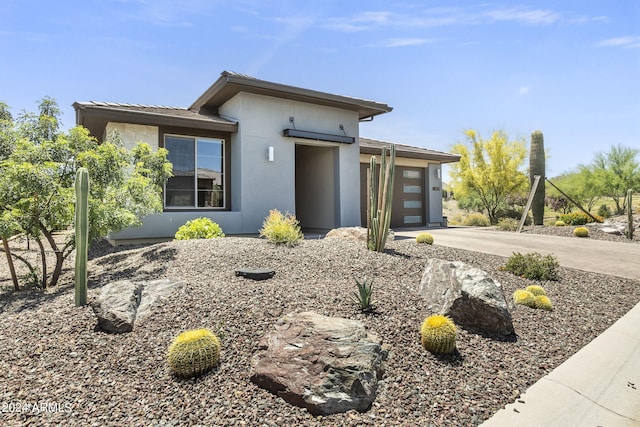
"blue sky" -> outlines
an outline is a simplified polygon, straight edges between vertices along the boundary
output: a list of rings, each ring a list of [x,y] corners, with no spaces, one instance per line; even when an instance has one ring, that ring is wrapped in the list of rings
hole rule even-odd
[[[139,0],[26,1],[0,0],[0,101],[8,103],[14,116],[24,110],[35,111],[42,96],[53,96],[63,109],[63,128],[74,126],[73,101],[103,101],[188,106],[225,70],[236,71],[270,81],[383,102],[395,109],[360,127],[363,136],[445,151],[464,139],[462,131],[472,127],[488,138],[493,130],[503,129],[513,138],[528,138],[535,129],[543,131],[548,155],[547,176],[554,176],[592,160],[594,154],[616,144],[640,148],[640,0],[491,1],[387,1]]]

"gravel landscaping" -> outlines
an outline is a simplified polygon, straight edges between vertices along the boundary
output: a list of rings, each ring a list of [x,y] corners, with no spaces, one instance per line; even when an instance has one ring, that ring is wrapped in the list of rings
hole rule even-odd
[[[95,330],[96,320],[91,307],[74,307],[71,261],[58,287],[45,291],[12,291],[3,263],[0,296],[0,402],[2,426],[47,425],[123,426],[128,425],[279,426],[286,425],[467,426],[480,424],[610,326],[640,300],[640,282],[560,267],[560,281],[536,283],[500,270],[506,258],[435,245],[417,245],[413,239],[390,242],[385,253],[370,252],[360,243],[342,239],[306,240],[296,247],[276,246],[258,238],[228,237],[214,240],[180,241],[114,249],[100,243],[91,250],[89,299],[105,284],[120,279],[142,280],[174,277],[187,281],[187,287],[163,302],[129,334],[111,335]],[[321,314],[360,320],[392,347],[383,379],[378,388],[378,396],[369,411],[314,417],[303,409],[291,405],[250,382],[251,361],[261,337],[272,328],[278,317],[291,312],[312,310]],[[516,336],[508,342],[460,330],[456,355],[435,357],[421,347],[418,331],[424,318],[431,314],[417,293],[425,262],[431,257],[465,262],[485,270],[502,285],[511,307]],[[166,351],[173,338],[185,329],[208,327],[222,338],[220,367],[198,379],[180,380],[173,377],[167,368]],[[514,290],[541,283],[554,305],[554,311],[535,310],[510,303]],[[355,279],[374,279],[375,312],[363,315],[349,298],[356,289]],[[235,276],[235,270],[242,267],[272,267],[277,273],[271,280],[257,282]],[[31,404],[49,404],[49,410],[33,410]],[[557,233],[559,227],[535,227]]]

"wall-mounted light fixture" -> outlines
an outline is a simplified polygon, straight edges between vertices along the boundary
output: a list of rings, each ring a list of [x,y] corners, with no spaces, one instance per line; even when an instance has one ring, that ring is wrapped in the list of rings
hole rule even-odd
[[[269,146],[268,149],[268,160],[269,162],[273,162],[274,160],[274,151],[275,151],[273,146]]]
[[[436,176],[439,180],[441,177],[441,170],[442,169],[438,168],[436,170]]]

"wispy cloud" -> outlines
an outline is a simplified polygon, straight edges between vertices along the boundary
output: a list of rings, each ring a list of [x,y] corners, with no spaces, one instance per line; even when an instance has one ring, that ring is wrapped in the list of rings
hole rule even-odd
[[[640,48],[640,36],[627,36],[625,37],[619,37],[606,39],[596,43],[596,47],[611,47],[634,48]]]
[[[519,7],[518,8],[502,9],[490,10],[481,14],[493,21],[507,21],[516,22],[529,25],[548,25],[557,22],[561,19],[561,14],[550,10],[534,9],[530,9]]]
[[[519,94],[522,95],[526,95],[530,92],[530,88],[526,86],[520,86],[519,90]]]
[[[401,47],[414,46],[432,43],[436,40],[433,39],[419,38],[394,38],[390,39],[384,40],[379,43],[373,44],[369,46],[374,47],[385,47],[392,48]]]
[[[513,22],[528,25],[549,25],[560,22],[563,18],[561,13],[546,9],[535,9],[523,7],[503,8],[491,8],[487,6],[482,6],[474,9],[446,7],[415,10],[410,13],[400,13],[388,11],[371,11],[361,12],[352,16],[330,18],[324,21],[323,26],[329,29],[346,32],[369,31],[376,30],[386,27],[409,28],[428,28],[455,25],[467,25],[490,24],[500,22]]]

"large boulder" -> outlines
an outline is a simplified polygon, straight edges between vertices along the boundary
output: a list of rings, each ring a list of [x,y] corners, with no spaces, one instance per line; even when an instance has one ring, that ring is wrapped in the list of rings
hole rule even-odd
[[[361,322],[342,318],[328,317],[312,312],[288,314],[278,320],[273,331],[267,333],[260,342],[258,352],[254,355],[251,381],[279,396],[288,402],[305,408],[314,415],[325,415],[353,410],[364,411],[369,408],[376,396],[378,381],[383,373],[382,363],[387,358],[387,349],[376,335],[367,331]]]
[[[420,285],[419,292],[425,299],[431,311],[449,316],[457,325],[492,335],[510,336],[514,331],[512,320],[501,285],[495,281],[484,271],[459,261],[449,261],[438,259],[430,259],[426,265]]]
[[[367,242],[367,228],[361,227],[342,227],[340,228],[332,229],[326,234],[325,238],[345,238],[358,241]],[[387,241],[394,241],[394,234],[393,230],[389,230]]]
[[[185,282],[175,279],[161,279],[147,282],[136,282],[125,280],[110,283],[102,287],[99,294],[91,304],[93,310],[97,317],[99,329],[111,333],[121,333],[133,331],[134,322],[141,319],[149,314],[151,309],[158,299],[169,296],[174,291],[183,287]]]

